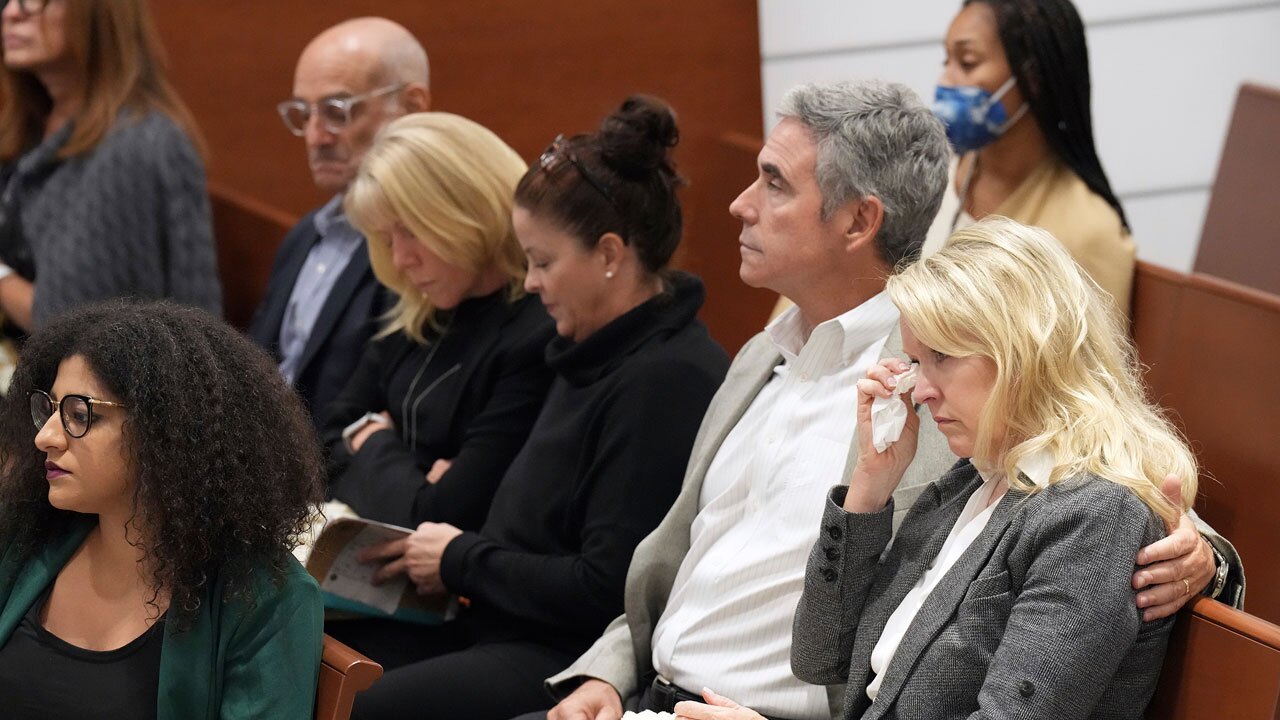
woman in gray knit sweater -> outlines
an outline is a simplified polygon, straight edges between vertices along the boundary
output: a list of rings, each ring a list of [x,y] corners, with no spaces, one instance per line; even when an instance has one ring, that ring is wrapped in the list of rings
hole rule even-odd
[[[7,99],[0,111],[0,310],[8,322],[28,331],[69,306],[116,296],[167,297],[220,314],[221,298],[202,160],[192,118],[165,77],[157,38],[144,0],[14,0],[3,5],[3,69],[0,73],[0,92]]]

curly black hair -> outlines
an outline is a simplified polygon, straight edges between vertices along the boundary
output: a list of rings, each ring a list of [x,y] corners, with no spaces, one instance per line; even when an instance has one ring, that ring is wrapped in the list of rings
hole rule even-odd
[[[42,451],[36,449],[27,393],[33,389],[50,390],[63,359],[81,356],[101,383],[128,408],[122,428],[124,449],[137,473],[133,509],[146,535],[138,539],[155,591],[169,593],[169,621],[180,629],[189,628],[214,580],[222,582],[228,599],[252,604],[251,569],[268,562],[280,582],[297,537],[307,526],[311,504],[323,500],[321,453],[305,410],[295,393],[284,383],[271,359],[244,336],[203,311],[168,303],[123,300],[78,308],[56,318],[30,337],[23,349],[0,419],[0,540],[22,559],[65,531],[76,514],[50,505]]]

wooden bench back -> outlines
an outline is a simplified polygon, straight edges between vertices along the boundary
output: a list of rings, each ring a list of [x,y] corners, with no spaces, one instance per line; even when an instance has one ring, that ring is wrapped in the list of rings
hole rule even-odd
[[[1275,521],[1275,508],[1280,506],[1280,452],[1275,451],[1280,432],[1280,376],[1275,368],[1280,352],[1280,297],[1199,273],[1185,274],[1139,262],[1135,280],[1133,331],[1142,362],[1149,367],[1146,378],[1153,400],[1169,409],[1188,437],[1202,465],[1201,493],[1196,502],[1197,511],[1236,546],[1242,556],[1248,582],[1245,610],[1270,622],[1280,622],[1280,528]]]
[[[1280,207],[1275,198],[1275,180],[1280,174],[1280,97],[1280,89],[1244,83],[1240,88],[1209,202],[1194,268],[1196,272],[1207,274],[1280,295]]]
[[[229,323],[241,329],[247,328],[253,313],[265,293],[275,253],[289,229],[296,223],[297,218],[219,183],[210,181],[209,189],[214,236],[217,249],[219,273],[223,290],[223,315]]]
[[[1237,718],[1255,720],[1280,720],[1280,627],[1206,598],[1200,598],[1180,615],[1172,637],[1157,690],[1147,714],[1148,720],[1202,720],[1206,718]]]

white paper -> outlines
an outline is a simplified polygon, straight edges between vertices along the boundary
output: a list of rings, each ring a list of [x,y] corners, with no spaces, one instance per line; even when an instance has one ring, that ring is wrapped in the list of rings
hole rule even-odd
[[[330,500],[321,505],[313,506],[308,528],[299,538],[299,544],[292,552],[301,565],[306,566],[307,561],[322,530],[328,522],[342,518],[360,518],[347,504],[334,500]]]
[[[911,391],[915,384],[919,366],[913,363],[908,370],[896,375],[898,383],[890,397],[886,398],[876,397],[873,401],[871,411],[872,440],[877,453],[883,453],[889,446],[900,438],[908,417],[908,408],[899,396]]]
[[[622,716],[622,720],[674,720],[675,716],[670,713],[646,710],[641,712],[628,711]]]
[[[371,524],[360,531],[338,554],[321,584],[321,588],[334,594],[372,606],[390,615],[394,613],[399,605],[401,596],[409,580],[404,574],[377,586],[372,584],[373,577],[381,567],[379,563],[367,564],[361,563],[357,558],[360,551],[367,547],[383,544],[405,536],[403,530],[395,527]]]

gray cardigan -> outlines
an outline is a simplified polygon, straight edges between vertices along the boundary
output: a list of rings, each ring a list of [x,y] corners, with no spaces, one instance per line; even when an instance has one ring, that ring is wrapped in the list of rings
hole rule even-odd
[[[1143,623],[1130,582],[1138,549],[1164,536],[1163,523],[1129,489],[1091,476],[1069,479],[1031,496],[1011,490],[998,504],[987,526],[925,601],[887,668],[875,703],[866,698],[871,654],[891,614],[933,561],[969,497],[983,480],[967,459],[928,487],[910,510],[888,551],[893,503],[879,513],[851,514],[841,508],[847,487],[834,488],[824,513],[821,535],[807,566],[805,589],[795,618],[792,661],[795,676],[815,684],[846,683],[843,718],[935,720],[967,718],[1141,718],[1158,680],[1173,618]],[[828,560],[829,547],[839,552],[836,561]]]
[[[66,127],[17,161],[15,193],[24,237],[32,253],[36,270],[33,321],[38,328],[51,316],[74,305],[128,295],[150,298],[169,298],[221,315],[221,295],[203,165],[190,140],[168,116],[153,110],[136,117],[126,109],[100,143],[89,151],[63,161],[52,157],[70,133]]]

